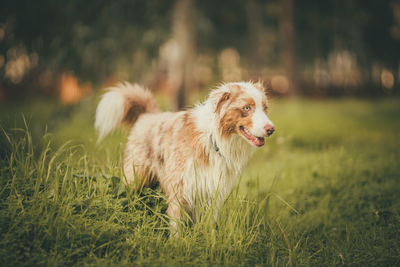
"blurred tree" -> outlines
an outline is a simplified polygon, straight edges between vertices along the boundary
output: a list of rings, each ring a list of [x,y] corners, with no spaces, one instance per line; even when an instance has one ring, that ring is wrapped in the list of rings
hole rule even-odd
[[[382,93],[373,78],[373,73],[375,66],[387,68],[399,79],[398,75],[400,60],[400,38],[397,40],[391,31],[395,23],[395,7],[400,1],[350,0],[324,1],[303,0],[295,2],[294,11],[294,15],[298,38],[298,62],[301,62],[300,69],[305,69],[307,65],[311,65],[315,64],[316,60],[327,60],[332,51],[346,51],[354,55],[356,60],[357,66],[362,74],[362,84],[358,85],[360,94],[375,94]]]
[[[183,107],[189,88],[193,88],[198,60],[205,55],[212,60],[205,60],[212,71],[214,79],[221,79],[222,73],[217,60],[224,50],[235,56],[241,78],[247,79],[267,75],[276,75],[285,70],[293,92],[305,92],[311,87],[318,87],[323,94],[332,89],[338,94],[345,92],[347,84],[358,87],[354,92],[365,93],[368,89],[378,94],[383,77],[387,77],[399,85],[400,43],[400,4],[398,0],[381,1],[371,0],[300,1],[286,0],[223,0],[219,1],[207,0],[151,0],[80,1],[38,0],[33,2],[26,0],[3,0],[0,12],[0,94],[13,94],[18,98],[29,88],[46,88],[52,91],[60,77],[66,73],[82,81],[88,81],[97,86],[107,80],[114,81],[124,79],[149,84],[156,75],[155,71],[160,61],[161,47],[173,39],[179,44],[181,56],[178,66],[181,72],[179,90],[176,98],[178,106]],[[352,73],[345,79],[347,83],[331,84],[337,68],[348,68]],[[308,84],[300,83],[300,79],[308,78]],[[319,83],[321,76],[325,82]],[[352,80],[362,81],[362,85]]]
[[[254,67],[260,68],[265,63],[264,59],[268,56],[268,49],[269,41],[265,25],[263,18],[263,8],[262,4],[258,1],[254,0],[248,0],[245,5],[247,17],[248,31],[249,60],[251,61]]]
[[[282,53],[282,64],[286,73],[287,78],[289,82],[289,94],[297,94],[298,88],[297,77],[296,60],[295,33],[296,35],[293,16],[293,0],[281,0],[280,15],[280,28]]]
[[[101,0],[97,1],[77,1],[73,0],[66,2],[62,1],[40,0],[34,2],[25,0],[5,1],[0,10],[0,25],[5,32],[3,40],[0,40],[0,54],[6,55],[5,66],[11,56],[10,51],[16,47],[22,47],[27,51],[28,55],[33,53],[38,56],[38,64],[35,71],[39,74],[45,71],[55,76],[66,71],[70,72],[82,79],[98,84],[112,75],[117,75],[121,79],[134,79],[143,82],[148,76],[149,70],[152,66],[152,60],[158,57],[158,48],[168,35],[170,31],[169,24],[171,5],[171,1],[122,0],[114,1]],[[4,77],[4,68],[0,68],[1,82],[5,88],[18,86]],[[9,86],[4,86],[5,82]]]
[[[179,46],[179,52],[180,54],[178,58],[179,62],[177,62],[178,69],[175,70],[177,75],[181,76],[177,78],[177,84],[176,105],[177,109],[184,108],[187,102],[187,96],[190,90],[193,90],[194,84],[194,77],[193,73],[194,69],[194,61],[196,56],[195,39],[195,28],[193,24],[195,20],[194,18],[193,1],[191,0],[176,0],[173,13],[173,37]]]

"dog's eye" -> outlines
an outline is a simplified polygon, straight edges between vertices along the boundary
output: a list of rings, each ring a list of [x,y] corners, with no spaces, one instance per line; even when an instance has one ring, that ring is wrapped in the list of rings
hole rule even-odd
[[[248,111],[252,108],[249,106],[245,106],[243,109],[243,110]]]

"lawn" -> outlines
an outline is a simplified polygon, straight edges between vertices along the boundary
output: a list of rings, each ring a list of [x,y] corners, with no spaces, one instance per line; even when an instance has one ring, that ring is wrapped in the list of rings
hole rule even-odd
[[[122,169],[121,161],[126,133],[121,129],[97,146],[93,127],[95,99],[89,98],[76,105],[69,106],[44,100],[34,100],[24,105],[12,105],[0,107],[0,181],[0,266],[30,266],[43,265],[58,266],[207,265],[247,266],[252,265],[285,266],[304,265],[327,266],[331,265],[382,266],[400,265],[400,99],[363,100],[349,99],[321,100],[293,99],[277,99],[272,101],[270,116],[277,128],[276,134],[255,154],[220,213],[217,223],[213,224],[210,216],[203,216],[200,222],[190,227],[182,227],[179,238],[169,238],[165,198],[158,188],[132,192],[121,185]]]

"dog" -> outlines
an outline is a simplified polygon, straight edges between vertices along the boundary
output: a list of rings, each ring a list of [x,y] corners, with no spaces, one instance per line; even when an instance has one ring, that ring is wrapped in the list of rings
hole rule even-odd
[[[168,205],[167,214],[170,218],[171,229],[176,231],[178,222],[182,219],[184,210],[194,221],[198,202],[201,206],[216,204],[216,213],[231,191],[233,184],[257,147],[262,147],[265,143],[265,137],[271,136],[275,130],[274,126],[267,114],[268,104],[266,92],[262,83],[244,82],[224,83],[211,91],[206,101],[188,110],[176,112],[161,112],[150,91],[136,84],[122,83],[110,88],[102,97],[96,110],[95,127],[99,133],[99,141],[120,124],[126,124],[131,127],[125,151],[124,162],[125,185],[132,185],[149,186],[157,182],[168,198]]]

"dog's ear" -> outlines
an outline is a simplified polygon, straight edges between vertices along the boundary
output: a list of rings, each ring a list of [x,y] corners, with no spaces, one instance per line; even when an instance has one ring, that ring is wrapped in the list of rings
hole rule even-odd
[[[255,88],[256,88],[262,92],[264,94],[268,96],[272,89],[270,80],[267,80],[266,82],[259,80],[255,83],[254,84]]]
[[[214,112],[219,112],[223,104],[231,97],[231,93],[226,91],[218,90],[216,90],[210,93],[210,98],[213,108]]]
[[[254,82],[254,87],[261,91],[261,92],[265,93],[266,91],[266,89],[264,85],[264,82],[260,80],[258,80],[255,84]]]

